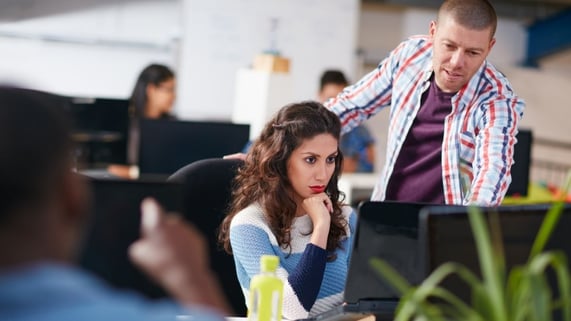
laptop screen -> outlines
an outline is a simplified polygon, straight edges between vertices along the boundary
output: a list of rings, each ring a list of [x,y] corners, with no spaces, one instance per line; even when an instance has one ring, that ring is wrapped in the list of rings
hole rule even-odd
[[[152,196],[168,211],[174,211],[183,212],[183,201],[182,186],[176,183],[141,181],[111,180],[91,180],[92,194],[90,223],[87,228],[82,248],[79,254],[79,265],[105,280],[113,286],[124,289],[134,290],[150,298],[159,298],[165,296],[165,292],[153,282],[128,260],[128,247],[140,237],[140,203],[145,197]]]
[[[420,236],[426,250],[426,256],[423,260],[423,266],[426,272],[429,273],[445,262],[457,262],[463,264],[475,273],[480,276],[479,262],[466,208],[432,207],[421,210]],[[488,215],[493,212],[498,213],[506,260],[506,266],[510,268],[517,264],[522,264],[526,262],[538,231],[550,205],[528,205],[526,206],[503,206],[493,209],[481,209]],[[571,258],[571,243],[569,239],[569,232],[571,228],[571,208],[568,204],[545,249],[561,249]],[[469,300],[469,289],[459,278],[453,277],[446,280],[443,286],[465,300]]]
[[[358,226],[345,289],[345,302],[354,303],[364,299],[397,299],[401,297],[386,281],[381,279],[376,272],[371,269],[369,261],[373,256],[384,260],[403,275],[410,283],[418,284],[422,277],[422,271],[419,258],[418,229],[418,219],[420,210],[428,204],[418,203],[386,202],[366,202],[361,204],[358,211]]]

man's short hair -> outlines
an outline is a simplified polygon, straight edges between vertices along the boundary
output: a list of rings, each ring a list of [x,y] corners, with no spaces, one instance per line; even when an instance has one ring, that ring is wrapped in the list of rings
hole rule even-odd
[[[71,127],[65,110],[66,106],[64,98],[46,93],[37,91],[0,85],[0,195],[2,195],[0,202],[0,223],[4,222],[15,210],[24,206],[37,206],[49,195],[49,191],[54,189],[65,170],[70,170],[71,161]]]
[[[348,82],[345,76],[342,71],[336,70],[326,70],[322,75],[320,79],[320,92],[327,84],[331,84],[347,86]]]
[[[467,28],[475,30],[483,30],[491,27],[491,38],[494,37],[497,26],[497,16],[494,8],[488,0],[446,0],[441,6],[438,13],[438,20],[442,20],[443,16],[449,16],[453,18],[455,22]]]

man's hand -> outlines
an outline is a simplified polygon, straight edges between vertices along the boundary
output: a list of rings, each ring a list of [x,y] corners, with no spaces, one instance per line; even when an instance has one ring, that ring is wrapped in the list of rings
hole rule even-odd
[[[247,154],[243,153],[233,153],[235,154],[231,154],[223,156],[223,159],[235,159],[246,160]]]
[[[141,230],[142,237],[130,247],[129,254],[132,261],[140,268],[160,284],[183,305],[199,305],[208,306],[219,310],[226,315],[230,315],[230,309],[221,291],[217,280],[212,273],[209,266],[208,249],[207,243],[199,231],[193,226],[184,222],[178,215],[167,215],[154,199],[145,199],[141,206],[142,211]]]

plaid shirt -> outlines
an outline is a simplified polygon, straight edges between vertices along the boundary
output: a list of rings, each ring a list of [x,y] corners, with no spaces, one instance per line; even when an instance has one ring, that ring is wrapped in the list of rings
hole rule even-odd
[[[445,203],[450,204],[473,204],[493,206],[501,204],[511,180],[510,168],[513,162],[513,153],[519,119],[523,116],[524,102],[514,94],[506,77],[485,60],[480,68],[471,79],[452,99],[452,112],[445,118],[442,148],[442,175]],[[388,132],[386,162],[372,196],[372,200],[384,200],[387,186],[400,150],[412,125],[419,108],[422,94],[429,86],[429,80],[433,71],[432,62],[432,45],[427,36],[415,36],[402,43],[372,71],[357,83],[348,87],[337,97],[328,101],[326,105],[339,115],[343,126],[343,133],[348,131],[386,107],[390,107],[390,118]]]

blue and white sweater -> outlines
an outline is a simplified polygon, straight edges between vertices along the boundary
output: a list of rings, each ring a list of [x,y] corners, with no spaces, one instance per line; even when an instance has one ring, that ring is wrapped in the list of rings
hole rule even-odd
[[[259,204],[253,204],[239,212],[232,220],[230,228],[230,239],[234,257],[237,275],[242,288],[247,306],[250,281],[253,276],[259,273],[260,256],[268,254],[278,256],[280,260],[277,273],[284,283],[283,317],[287,319],[297,319],[310,317],[327,310],[342,303],[344,289],[352,248],[353,237],[357,219],[355,212],[348,206],[343,206],[343,215],[348,223],[347,238],[342,240],[342,248],[336,249],[337,259],[331,262],[327,262],[327,252],[323,249],[310,243],[312,224],[311,218],[307,215],[295,218],[291,230],[291,248],[286,249],[279,247],[275,236],[271,231],[263,211]]]

